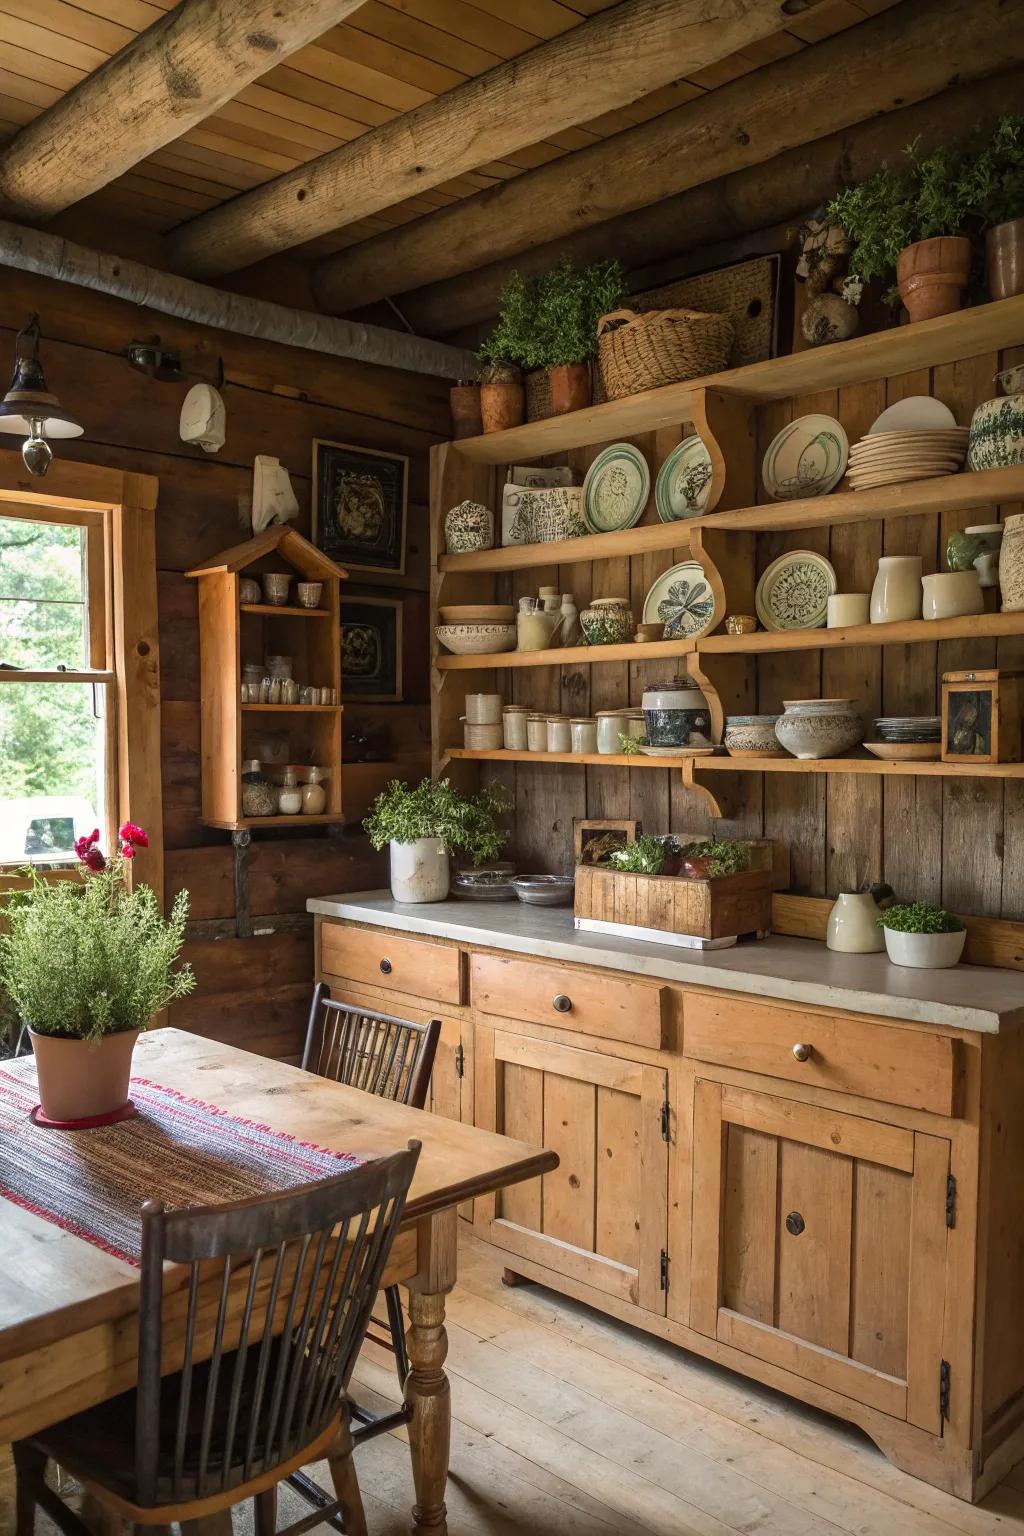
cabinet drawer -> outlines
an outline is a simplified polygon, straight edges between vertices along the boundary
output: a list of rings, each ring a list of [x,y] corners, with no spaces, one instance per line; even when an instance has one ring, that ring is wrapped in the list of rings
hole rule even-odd
[[[457,1004],[461,1002],[460,952],[457,948],[396,935],[386,930],[359,929],[325,922],[321,929],[321,968],[325,973],[443,1003]]]
[[[514,1018],[658,1049],[664,1045],[663,988],[651,983],[617,979],[584,970],[475,953],[470,958],[471,1002],[478,1010],[504,1018]]]
[[[890,1027],[848,1015],[836,1015],[756,1003],[743,998],[725,998],[686,992],[684,1006],[684,1054],[692,1058],[948,1116],[958,1113],[959,1042],[936,1033]]]

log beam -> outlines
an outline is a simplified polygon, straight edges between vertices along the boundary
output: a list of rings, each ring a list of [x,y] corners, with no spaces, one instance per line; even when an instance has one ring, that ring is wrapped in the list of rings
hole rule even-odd
[[[28,219],[46,219],[107,184],[217,110],[249,84],[359,8],[359,0],[233,0],[184,0],[17,134],[0,158],[0,211]]]
[[[575,233],[749,166],[760,165],[780,153],[938,93],[954,83],[975,79],[1024,61],[1024,0],[904,0],[903,4],[645,123],[326,259],[314,274],[314,293],[321,308],[337,314]]]
[[[203,277],[220,275],[343,226],[574,125],[625,106],[653,90],[711,64],[782,28],[790,16],[822,0],[626,0],[575,28],[284,175],[182,225],[167,238],[170,263],[177,270]]]
[[[496,316],[501,290],[514,270],[531,277],[549,269],[566,255],[580,266],[615,255],[629,271],[641,270],[665,259],[701,251],[700,268],[736,258],[721,249],[745,236],[799,220],[845,185],[864,180],[886,162],[891,163],[893,148],[918,140],[921,155],[961,142],[977,130],[990,130],[1001,115],[1017,111],[1024,96],[1024,71],[1019,70],[969,83],[883,117],[875,117],[754,166],[580,231],[564,240],[552,242],[400,296],[396,301],[406,322],[421,336],[439,335],[479,325]],[[650,285],[633,281],[633,289]]]
[[[478,364],[473,353],[438,342],[421,339],[400,331],[338,319],[216,289],[107,253],[89,249],[57,236],[0,220],[0,264],[102,292],[180,319],[242,335],[413,372],[451,378],[472,376]]]

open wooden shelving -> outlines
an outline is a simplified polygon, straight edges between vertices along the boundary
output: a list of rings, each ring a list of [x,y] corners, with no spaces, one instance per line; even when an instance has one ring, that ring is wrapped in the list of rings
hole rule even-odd
[[[570,667],[608,662],[652,660],[683,656],[694,651],[696,643],[690,639],[641,643],[631,642],[609,645],[563,647],[536,651],[512,651],[479,655],[438,655],[435,664],[440,672],[489,669],[524,668],[566,665]]]
[[[322,608],[309,608],[302,606],[265,604],[267,603],[252,604],[240,603],[239,612],[274,617],[325,619],[331,618],[330,610]]]
[[[343,706],[339,704],[282,704],[244,703],[240,707],[243,713],[291,714],[308,714],[342,712]]]
[[[870,774],[888,776],[962,777],[997,779],[1024,779],[1024,763],[971,764],[936,761],[887,761],[871,757],[849,757],[811,760],[788,757],[705,755],[684,758],[647,756],[642,754],[579,754],[497,750],[485,751],[452,747],[444,750],[443,756],[457,760],[572,764],[580,766],[674,769],[686,768],[688,776],[706,771],[758,773],[765,772],[792,772]]]
[[[558,752],[536,752],[500,749],[492,751],[452,747],[442,750],[442,756],[457,760],[484,760],[504,762],[555,763],[582,766],[597,766],[637,768],[679,769],[683,761],[698,762],[704,759],[683,759],[672,756],[656,756],[639,753],[631,754],[613,754]]]

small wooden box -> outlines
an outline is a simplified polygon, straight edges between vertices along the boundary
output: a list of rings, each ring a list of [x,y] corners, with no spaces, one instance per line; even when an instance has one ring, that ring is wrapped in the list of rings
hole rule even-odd
[[[1018,762],[1022,760],[1022,707],[1024,703],[1024,671],[990,668],[944,673],[942,679],[942,720],[941,759],[947,762],[982,763]]]
[[[582,865],[576,869],[574,912],[576,917],[673,934],[689,935],[706,940],[728,939],[745,933],[768,933],[771,923],[772,874],[770,869],[753,870],[703,881],[673,876],[655,876]]]

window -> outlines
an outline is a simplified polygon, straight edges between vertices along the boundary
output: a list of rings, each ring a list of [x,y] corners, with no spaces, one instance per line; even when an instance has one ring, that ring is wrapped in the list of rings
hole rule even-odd
[[[74,860],[74,839],[99,826],[108,846],[117,805],[115,751],[111,733],[117,704],[107,607],[110,565],[108,532],[102,512],[11,508],[0,507],[0,865],[32,864],[51,868]]]

